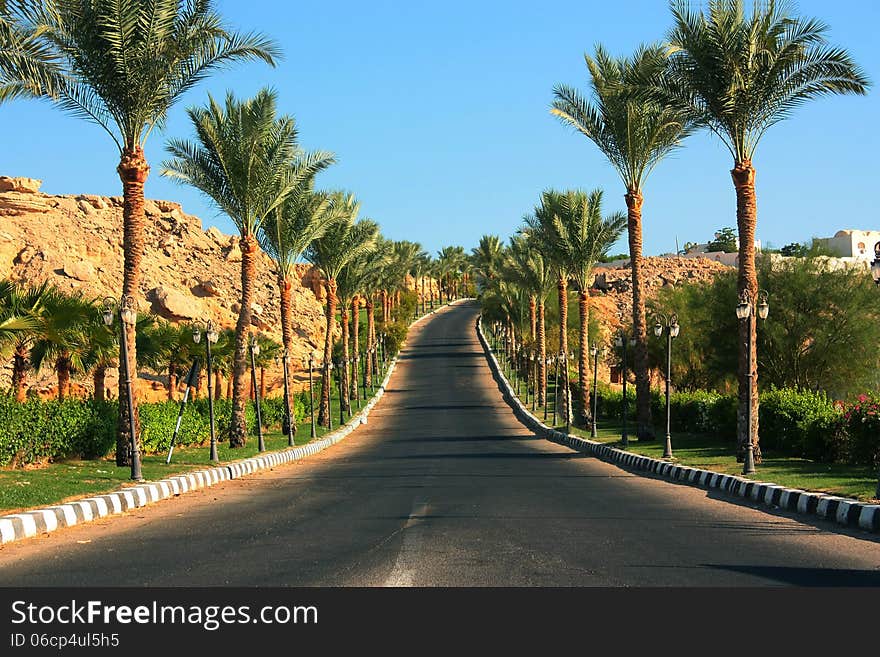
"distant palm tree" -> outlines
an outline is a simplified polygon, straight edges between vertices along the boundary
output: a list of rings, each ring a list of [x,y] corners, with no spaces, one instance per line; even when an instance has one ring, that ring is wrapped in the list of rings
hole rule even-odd
[[[330,365],[332,361],[332,335],[338,299],[336,295],[337,287],[336,279],[348,262],[371,249],[378,234],[378,226],[374,221],[366,220],[356,221],[360,206],[352,195],[337,192],[331,195],[331,200],[338,217],[326,230],[323,236],[311,242],[305,253],[307,259],[320,270],[325,280],[326,302],[326,320],[324,344],[324,361],[322,369],[322,390],[318,418],[320,424],[329,423],[331,382],[330,377]]]
[[[557,354],[568,353],[568,282],[570,274],[566,267],[565,257],[559,250],[559,246],[554,225],[557,217],[564,213],[564,193],[553,190],[545,190],[541,196],[540,205],[536,206],[533,214],[525,217],[526,233],[544,259],[556,272],[559,315],[559,338]],[[564,396],[565,412],[568,413],[567,396]]]
[[[487,288],[490,281],[494,279],[503,263],[504,257],[504,244],[497,235],[483,235],[480,239],[478,246],[472,249],[471,257],[477,276],[477,284],[480,292]]]
[[[795,109],[811,99],[830,94],[866,94],[869,81],[845,50],[829,46],[825,38],[827,27],[821,21],[790,16],[787,3],[771,1],[756,3],[750,15],[746,14],[743,0],[712,0],[704,10],[693,10],[685,0],[675,0],[672,5],[674,24],[669,35],[669,71],[652,79],[653,97],[691,115],[694,121],[712,131],[727,147],[733,159],[732,175],[737,201],[739,292],[756,305],[758,289],[754,250],[757,215],[754,158],[758,144],[769,128],[790,116]],[[748,402],[751,390],[751,431],[756,461],[761,462],[758,444],[758,395],[754,321],[750,318],[739,323],[739,356],[738,459],[743,460],[749,439]]]
[[[365,301],[366,321],[366,327],[365,352],[368,354],[376,348],[375,299],[386,279],[386,268],[393,258],[393,242],[379,235],[374,243],[369,257],[362,268],[362,286]],[[372,358],[365,358],[364,378],[367,386],[373,385],[374,364]]]
[[[99,0],[5,0],[14,29],[32,39],[31,44],[51,61],[51,66],[35,66],[4,71],[17,73],[23,78],[18,85],[3,84],[5,91],[48,97],[64,111],[98,124],[113,140],[121,154],[117,170],[123,186],[123,264],[122,294],[141,298],[140,272],[144,246],[144,185],[150,169],[144,155],[144,143],[154,128],[164,126],[168,111],[179,98],[215,70],[237,61],[259,59],[273,65],[279,49],[270,41],[255,33],[239,34],[226,27],[210,0],[143,0],[139,1]],[[117,436],[116,465],[124,466],[130,463],[128,406],[120,403]],[[136,370],[135,327],[128,327],[129,370]],[[123,398],[125,382],[120,376],[119,391]],[[135,402],[134,409],[136,432],[139,419]]]
[[[30,287],[4,280],[0,284],[0,354],[11,350],[13,354],[12,381],[12,391],[16,400],[22,402],[26,399],[25,383],[30,366],[30,350],[33,343],[38,337],[44,321],[45,302],[48,297],[55,295],[57,291],[46,282]]]
[[[322,235],[336,217],[328,194],[314,191],[311,179],[293,190],[281,205],[261,224],[258,236],[262,249],[275,261],[280,304],[280,312],[283,346],[290,354],[293,350],[294,336],[293,308],[291,295],[295,274],[295,266],[308,246]],[[308,159],[322,156],[325,167],[334,161],[329,154],[320,155],[312,154]],[[287,392],[289,408],[294,409],[293,390],[290,386]],[[292,175],[298,176],[296,169],[304,164],[300,158],[293,166]],[[295,419],[291,431],[296,432]]]
[[[185,324],[175,324],[159,318],[153,318],[140,327],[137,333],[138,360],[139,366],[147,367],[158,374],[167,374],[166,392],[168,401],[174,400],[180,377],[186,376],[193,358],[201,354],[193,339],[192,327]]]
[[[57,399],[62,400],[70,396],[71,375],[86,371],[85,358],[89,348],[89,326],[96,318],[95,305],[80,294],[53,293],[44,300],[45,310],[39,336],[31,347],[31,360],[34,369],[38,371],[48,364],[53,368],[57,377]]]
[[[545,307],[546,300],[556,286],[556,276],[552,266],[535,246],[531,244],[527,234],[521,233],[511,238],[506,261],[502,269],[502,277],[513,281],[524,289],[529,296],[530,325],[534,327],[532,331],[532,338],[537,348],[535,356],[538,360],[538,380],[537,391],[539,405],[546,404],[547,379],[546,361],[547,355],[546,342]]]
[[[606,217],[602,217],[602,190],[594,190],[588,194],[579,190],[564,192],[552,225],[556,245],[555,250],[561,258],[567,272],[578,288],[579,312],[579,355],[578,364],[580,401],[584,419],[591,416],[589,376],[590,367],[589,352],[589,322],[590,310],[589,291],[593,281],[593,268],[621,236],[627,225],[627,218],[622,212],[614,213]]]
[[[247,374],[246,340],[251,323],[251,306],[253,299],[258,247],[257,234],[262,223],[270,217],[292,191],[314,176],[326,163],[318,157],[308,166],[299,167],[296,175],[291,175],[291,163],[300,155],[294,119],[288,116],[278,116],[276,110],[277,101],[275,92],[263,89],[252,99],[241,101],[229,93],[223,106],[210,96],[207,107],[189,109],[188,113],[197,135],[197,142],[171,140],[167,148],[175,158],[163,163],[163,175],[197,188],[215,203],[236,225],[240,233],[242,294],[237,324],[233,374],[233,401],[230,447],[245,446],[247,436],[245,417]]]
[[[662,159],[680,145],[692,128],[686,114],[672,106],[645,99],[639,92],[638,81],[664,75],[667,61],[664,50],[660,46],[641,47],[632,58],[613,58],[599,45],[594,56],[584,55],[590,75],[592,98],[584,97],[575,89],[562,85],[554,87],[553,114],[595,143],[619,174],[626,188],[625,198],[628,210],[629,253],[631,264],[633,334],[636,340],[635,369],[637,396],[637,434],[642,440],[654,438],[651,410],[650,379],[648,369],[647,328],[642,273],[642,191],[646,177]]]

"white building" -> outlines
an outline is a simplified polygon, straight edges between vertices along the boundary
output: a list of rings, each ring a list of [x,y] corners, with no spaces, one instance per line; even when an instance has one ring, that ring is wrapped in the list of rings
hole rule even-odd
[[[869,261],[874,259],[874,245],[880,241],[880,231],[864,231],[851,229],[839,230],[832,238],[816,238],[815,242],[824,246],[834,255],[840,258],[850,258]]]

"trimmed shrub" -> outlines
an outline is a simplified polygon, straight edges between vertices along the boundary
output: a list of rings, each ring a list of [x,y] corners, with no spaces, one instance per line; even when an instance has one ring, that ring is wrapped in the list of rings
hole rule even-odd
[[[849,452],[846,456],[849,461],[853,463],[870,465],[874,467],[880,466],[880,400],[875,396],[860,395],[856,402],[846,409],[843,415],[843,421],[847,430]]]

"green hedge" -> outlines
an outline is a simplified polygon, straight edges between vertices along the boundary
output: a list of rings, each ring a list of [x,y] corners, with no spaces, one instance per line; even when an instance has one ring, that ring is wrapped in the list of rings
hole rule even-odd
[[[21,404],[8,395],[0,398],[0,466],[23,466],[28,464],[73,457],[94,458],[105,456],[115,450],[115,433],[118,411],[117,402],[76,399],[43,401],[33,398]],[[145,454],[167,451],[177,420],[180,402],[168,401],[156,403],[140,403],[139,408],[141,423],[141,438]],[[177,445],[198,445],[206,443],[210,438],[208,401],[202,397],[186,405],[177,441]],[[280,428],[284,415],[284,404],[282,396],[261,400],[262,423],[265,429]],[[232,409],[230,400],[216,400],[214,404],[217,435],[221,440],[228,436]],[[298,423],[306,417],[308,406],[307,393],[294,394],[294,413]],[[254,404],[246,406],[246,420],[250,433],[256,433],[256,416]]]
[[[763,448],[782,454],[826,462],[846,462],[876,465],[880,462],[880,403],[864,396],[847,411],[845,405],[833,402],[824,393],[770,388],[761,391],[759,414],[760,440]],[[670,422],[673,431],[713,433],[733,443],[736,439],[737,409],[737,396],[704,391],[675,392],[670,395]],[[623,392],[606,387],[599,387],[599,417],[622,421]],[[665,395],[652,389],[652,413],[658,427],[666,422]],[[628,419],[635,420],[635,389],[628,386]]]

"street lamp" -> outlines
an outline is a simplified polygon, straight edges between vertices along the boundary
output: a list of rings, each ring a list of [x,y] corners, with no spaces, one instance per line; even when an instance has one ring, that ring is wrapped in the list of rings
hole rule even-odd
[[[628,430],[627,425],[628,415],[627,376],[627,367],[628,363],[627,356],[627,345],[632,346],[636,346],[636,341],[633,337],[628,338],[625,331],[621,329],[619,334],[615,337],[615,346],[622,349],[622,364],[621,368],[622,380],[622,426],[621,445],[623,449],[628,449]]]
[[[129,295],[123,295],[119,301],[112,297],[104,298],[102,318],[106,326],[113,326],[115,315],[119,315],[121,327],[120,356],[120,368],[124,369],[130,438],[131,480],[139,481],[143,480],[136,430],[132,384],[128,355],[129,348],[128,341],[128,328],[135,326],[137,319],[134,299]]]
[[[215,429],[215,420],[213,400],[212,365],[212,360],[211,345],[218,341],[219,335],[214,325],[212,320],[209,319],[205,322],[198,320],[192,324],[192,336],[195,344],[199,344],[202,336],[202,326],[204,326],[205,334],[208,397],[210,432],[210,460],[213,462],[219,462]]]
[[[597,437],[597,384],[598,360],[601,350],[595,345],[590,349],[594,359],[594,365],[593,370],[594,374],[593,381],[593,408],[591,430],[591,437]]]
[[[310,436],[315,439],[316,435],[316,429],[314,409],[313,380],[313,374],[314,364],[318,359],[321,353],[316,349],[309,353],[306,359],[304,359],[304,365],[307,365],[309,372],[309,393],[310,409],[311,431]]]
[[[285,348],[280,359],[282,364],[284,392],[284,405],[286,421],[287,423],[286,428],[288,435],[288,446],[294,446],[294,420],[291,413],[289,391],[289,376],[288,372],[289,350]],[[276,353],[275,360],[277,366],[279,358]]]
[[[258,451],[261,452],[265,451],[265,446],[261,420],[260,394],[257,383],[255,357],[260,354],[260,347],[257,336],[251,333],[249,342],[252,376],[252,385],[254,396],[255,404],[258,439]]]
[[[671,423],[670,392],[671,384],[671,358],[672,340],[679,335],[680,327],[677,319],[677,315],[673,314],[669,317],[660,313],[654,327],[654,333],[656,337],[661,337],[665,329],[667,336],[667,364],[665,394],[666,408],[666,443],[663,456],[665,460],[673,457],[672,451],[670,429]]]
[[[749,333],[750,337],[756,332],[757,324],[757,319],[765,320],[769,316],[768,292],[759,289],[757,296],[758,300],[757,309],[755,310],[749,290],[745,289],[741,292],[735,314],[739,320],[751,322]],[[747,431],[747,442],[743,470],[744,475],[756,473],[754,458],[754,437],[752,411],[753,397],[752,393],[753,387],[752,383],[755,375],[751,365],[753,360],[752,346],[753,342],[749,338],[748,343],[749,355],[748,359],[749,367],[746,417]],[[874,247],[877,253],[880,243]],[[874,269],[872,263],[872,275]]]

